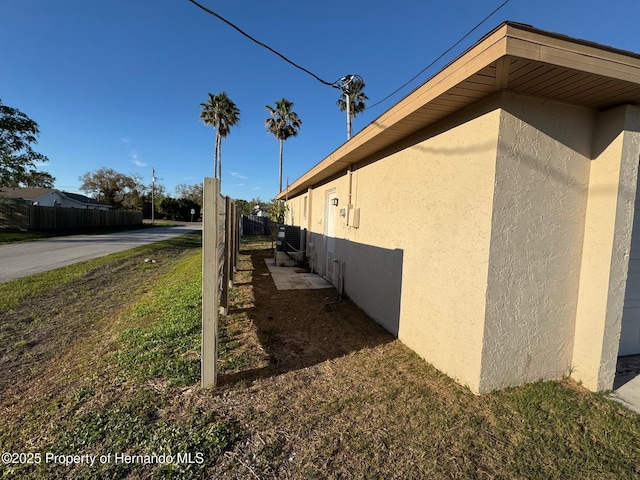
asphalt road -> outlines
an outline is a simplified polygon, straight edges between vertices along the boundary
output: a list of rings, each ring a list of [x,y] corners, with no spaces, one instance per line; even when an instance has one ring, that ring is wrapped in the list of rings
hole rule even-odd
[[[143,245],[164,240],[193,231],[201,230],[201,224],[191,224],[171,227],[161,227],[99,235],[81,235],[55,238],[30,242],[14,243],[0,246],[0,283],[14,279],[50,270]]]

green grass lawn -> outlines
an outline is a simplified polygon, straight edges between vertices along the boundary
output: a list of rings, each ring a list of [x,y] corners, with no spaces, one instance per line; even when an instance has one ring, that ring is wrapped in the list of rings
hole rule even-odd
[[[62,455],[104,455],[104,463],[67,465],[42,462],[36,465],[0,464],[2,478],[188,478],[287,478],[291,479],[326,478],[603,479],[640,478],[640,418],[602,395],[590,393],[571,381],[538,383],[479,396],[440,373],[377,326],[346,300],[328,310],[324,304],[332,300],[331,291],[277,292],[263,264],[271,242],[260,238],[245,242],[239,260],[230,314],[220,319],[219,385],[206,391],[199,387],[201,282],[201,235],[190,235],[58,271],[58,275],[42,275],[1,285],[0,298],[12,289],[16,292],[0,311],[0,447],[1,451]],[[139,459],[138,463],[115,462],[115,453],[122,459]],[[152,265],[142,261],[149,255],[158,261]]]
[[[15,243],[22,242],[39,240],[49,238],[56,236],[54,233],[38,232],[28,232],[12,231],[0,230],[0,244]]]

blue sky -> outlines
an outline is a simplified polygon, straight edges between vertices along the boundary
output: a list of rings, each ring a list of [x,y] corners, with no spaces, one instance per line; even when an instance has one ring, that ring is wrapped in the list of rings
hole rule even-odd
[[[284,97],[290,100],[303,123],[298,136],[285,142],[283,183],[295,180],[346,141],[345,115],[336,107],[339,91],[321,84],[185,0],[113,0],[106,2],[79,0],[3,0],[0,4],[0,97],[4,104],[20,109],[39,124],[41,133],[36,150],[48,156],[50,162],[41,167],[56,177],[56,188],[79,193],[79,176],[106,166],[126,174],[138,174],[150,185],[152,167],[170,195],[179,183],[194,184],[213,174],[214,130],[199,121],[200,103],[207,99],[207,94],[225,91],[241,110],[241,122],[222,143],[222,193],[241,199],[271,199],[277,194],[278,141],[265,133],[264,121],[268,114],[264,107]],[[425,67],[504,1],[353,0],[337,3],[285,0],[259,1],[198,1],[330,83],[349,73],[363,76],[370,105],[382,99]],[[586,0],[512,0],[437,64],[390,99],[356,117],[353,128],[356,133],[504,20],[518,21],[543,29],[640,53],[640,3],[636,0],[604,1]]]

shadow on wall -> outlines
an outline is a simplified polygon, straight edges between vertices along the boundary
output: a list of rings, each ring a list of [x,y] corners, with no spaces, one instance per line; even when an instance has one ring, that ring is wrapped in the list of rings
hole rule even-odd
[[[403,250],[399,249],[387,249],[340,239],[335,239],[335,258],[338,265],[337,273],[343,278],[334,279],[334,285],[344,285],[344,293],[368,315],[392,334],[397,337],[399,328],[402,282]]]
[[[340,297],[335,289],[306,290],[277,290],[264,260],[273,256],[273,249],[249,251],[253,268],[252,282],[255,306],[242,310],[230,310],[230,314],[246,311],[253,323],[261,346],[268,356],[270,364],[262,368],[219,375],[219,385],[242,381],[251,381],[301,369],[364,349],[373,348],[393,341],[394,337],[373,321],[351,301]]]

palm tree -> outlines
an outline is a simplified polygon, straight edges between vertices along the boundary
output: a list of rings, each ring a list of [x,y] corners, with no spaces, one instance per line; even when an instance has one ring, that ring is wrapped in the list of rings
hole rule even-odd
[[[349,96],[349,118],[347,118],[347,134],[348,140],[351,136],[351,123],[357,114],[365,110],[366,107],[365,102],[368,98],[363,91],[365,86],[365,82],[357,76],[352,76],[345,84],[342,88],[343,94]],[[335,102],[341,111],[347,111],[347,104],[343,95]]]
[[[301,126],[302,122],[296,113],[292,111],[293,103],[283,97],[280,101],[276,101],[273,107],[269,105],[264,107],[270,112],[270,117],[265,120],[265,125],[267,128],[267,132],[272,134],[280,141],[279,166],[279,181],[278,192],[282,192],[282,172],[283,144],[289,137],[296,136]]]
[[[233,101],[227,96],[226,91],[216,95],[208,93],[209,98],[205,103],[201,103],[202,111],[199,118],[206,124],[212,126],[216,131],[216,138],[214,150],[214,177],[221,179],[221,139],[226,137],[230,132],[231,127],[238,123],[240,119],[240,111]]]

